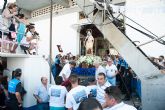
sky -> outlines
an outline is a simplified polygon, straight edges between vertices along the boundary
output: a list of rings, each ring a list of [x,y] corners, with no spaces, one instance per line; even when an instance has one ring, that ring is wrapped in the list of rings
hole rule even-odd
[[[4,2],[4,0],[0,0],[0,9],[2,9]],[[10,2],[15,2],[17,0],[8,0],[8,4]]]

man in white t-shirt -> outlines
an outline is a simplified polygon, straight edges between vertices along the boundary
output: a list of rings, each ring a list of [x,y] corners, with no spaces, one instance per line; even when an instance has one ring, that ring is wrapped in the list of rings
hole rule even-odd
[[[59,75],[60,76],[62,76],[63,80],[63,81],[67,81],[71,73],[71,69],[75,67],[76,66],[76,62],[74,61],[70,61],[69,63],[65,64],[65,65]]]
[[[126,104],[125,103],[121,101],[120,93],[121,93],[119,89],[117,88],[119,87],[113,86],[106,88],[105,91],[105,97],[106,103],[105,103],[107,107],[108,108],[103,109],[106,110],[138,110],[136,108],[130,105]]]
[[[88,92],[85,86],[82,86],[78,85],[78,79],[77,75],[73,75],[75,74],[71,75],[69,78],[70,83],[71,81],[72,88],[67,95],[66,100],[66,108],[68,108],[68,110],[77,110],[79,106],[79,105],[83,100],[88,98]]]
[[[104,95],[105,97],[105,93],[104,89],[106,89],[106,88],[111,86],[111,85],[107,80],[106,82],[106,77],[104,73],[100,73],[98,74],[97,87],[97,94],[96,98],[102,105],[103,107],[105,102]]]
[[[114,86],[116,86],[116,76],[118,71],[116,66],[114,65],[112,60],[110,59],[108,59],[106,69],[106,73],[107,79],[109,82],[110,83]]]
[[[106,74],[106,71],[104,67],[100,65],[100,62],[96,61],[92,64],[94,65],[96,69],[95,76],[95,77],[97,81],[97,77],[99,73],[103,73]]]
[[[97,94],[97,87],[95,77],[90,77],[92,78],[88,78],[88,80],[89,86],[88,84],[87,88],[89,94],[89,98],[90,97],[96,98]]]
[[[50,110],[65,110],[65,98],[68,92],[67,91],[65,87],[63,86],[61,86],[62,81],[63,81],[61,76],[58,76],[55,80],[56,85],[52,85],[49,89],[49,92],[48,93],[50,97],[49,102]]]

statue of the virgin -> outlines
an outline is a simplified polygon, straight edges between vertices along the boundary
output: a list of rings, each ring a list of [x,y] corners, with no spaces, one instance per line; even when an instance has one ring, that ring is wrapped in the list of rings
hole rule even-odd
[[[86,55],[93,55],[93,51],[94,39],[92,35],[92,31],[93,30],[89,29],[85,32],[87,33],[87,37],[85,39],[85,45],[86,51]]]

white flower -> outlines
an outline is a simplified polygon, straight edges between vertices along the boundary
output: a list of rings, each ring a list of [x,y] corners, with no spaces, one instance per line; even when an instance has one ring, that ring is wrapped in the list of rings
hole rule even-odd
[[[90,64],[91,64],[92,66],[93,62],[97,61],[100,62],[102,61],[100,57],[98,56],[82,56],[77,60],[77,64],[79,64],[83,62],[87,62],[85,63]]]

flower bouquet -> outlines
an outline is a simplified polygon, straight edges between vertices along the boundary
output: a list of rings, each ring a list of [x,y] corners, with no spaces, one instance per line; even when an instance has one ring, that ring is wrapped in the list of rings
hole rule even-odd
[[[88,66],[91,65],[93,65],[93,62],[97,61],[100,62],[102,61],[101,57],[93,55],[88,55],[86,56],[81,56],[77,61],[78,66],[79,65],[85,62]]]
[[[73,69],[72,72],[80,76],[94,76],[95,74],[95,67],[93,66],[93,62],[97,61],[100,62],[102,61],[100,57],[98,56],[90,55],[86,55],[88,56],[81,56],[77,61],[77,63],[79,66]]]

